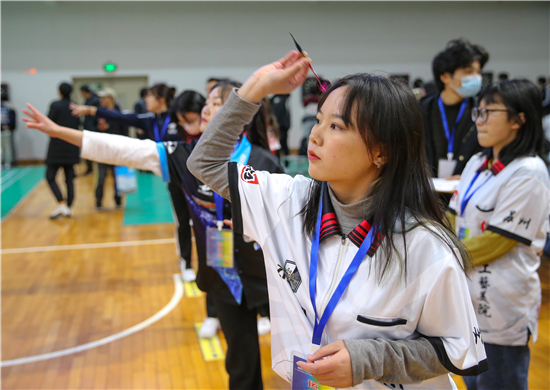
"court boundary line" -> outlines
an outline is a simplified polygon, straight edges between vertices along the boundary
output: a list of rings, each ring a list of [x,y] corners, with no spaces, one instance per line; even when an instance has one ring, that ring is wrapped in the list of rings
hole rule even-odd
[[[9,360],[0,362],[0,367],[7,367],[41,361],[64,356],[84,351],[110,343],[128,336],[144,329],[158,321],[164,317],[174,309],[179,303],[183,295],[183,282],[179,274],[173,274],[173,278],[175,286],[174,294],[168,304],[155,314],[144,321],[113,335],[91,342],[78,346],[54,352],[27,357]]]
[[[6,180],[4,183],[0,183],[2,184],[2,189],[1,187],[0,193],[2,193],[14,184],[18,182],[19,180],[25,176],[31,171],[31,167],[25,167],[25,168],[15,175]],[[9,181],[13,181],[8,184],[6,183]]]
[[[35,191],[39,185],[45,181],[45,179],[43,178],[37,182],[22,198],[18,201],[4,217],[0,219],[0,222],[3,222],[17,210]]]
[[[43,252],[50,251],[76,250],[83,249],[97,249],[101,248],[124,247],[132,246],[155,245],[170,244],[175,243],[175,238],[171,238],[167,239],[155,239],[151,240],[129,241],[110,242],[102,243],[80,244],[67,245],[51,246],[35,247],[21,248],[3,249],[0,251],[0,255]]]

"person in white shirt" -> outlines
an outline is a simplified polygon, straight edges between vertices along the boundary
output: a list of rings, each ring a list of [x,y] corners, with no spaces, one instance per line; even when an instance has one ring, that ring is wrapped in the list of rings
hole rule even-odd
[[[476,122],[479,145],[487,148],[469,161],[449,205],[449,210],[457,234],[469,251],[477,271],[468,283],[490,364],[489,370],[476,377],[464,378],[469,390],[506,389],[528,389],[529,339],[536,341],[541,298],[541,287],[537,270],[540,265],[540,258],[549,228],[550,198],[550,182],[543,140],[541,93],[535,84],[527,80],[509,80],[489,87],[480,94],[480,105],[472,110],[472,119]]]
[[[294,50],[283,58],[257,70],[239,90],[235,89],[210,124],[189,159],[188,168],[199,179],[232,203],[233,229],[258,242],[264,251],[272,322],[272,367],[280,376],[290,381],[297,368],[293,362],[293,351],[309,355],[306,362],[296,363],[299,368],[311,373],[320,384],[341,388],[386,389],[437,389],[456,388],[449,374],[476,375],[488,369],[484,347],[468,290],[466,271],[471,267],[468,257],[449,226],[430,183],[424,145],[421,113],[416,100],[409,88],[387,78],[365,74],[351,75],[336,81],[320,99],[317,120],[309,141],[309,174],[315,179],[256,171],[253,167],[230,162],[230,155],[244,127],[257,111],[262,98],[269,94],[289,93],[306,79],[309,61]]]

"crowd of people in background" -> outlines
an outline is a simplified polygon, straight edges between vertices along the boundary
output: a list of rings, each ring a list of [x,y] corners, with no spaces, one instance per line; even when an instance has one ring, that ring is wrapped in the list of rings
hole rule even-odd
[[[177,96],[175,88],[160,83],[141,90],[133,112],[122,112],[116,102],[117,92],[109,87],[95,92],[88,85],[80,88],[85,105],[77,105],[71,101],[72,86],[66,82],[59,85],[59,100],[52,103],[47,118],[64,129],[52,125],[36,111],[29,113],[34,127],[51,135],[46,161],[46,178],[58,204],[49,218],[71,217],[74,200],[74,165],[80,161],[80,147],[86,138],[86,174],[93,172],[92,161],[97,161],[96,210],[103,211],[103,190],[107,174],[123,162],[160,175],[166,181],[174,212],[178,262],[184,282],[196,282],[207,294],[207,316],[198,335],[211,338],[221,326],[229,343],[226,364],[231,388],[262,388],[258,335],[270,332],[267,268],[249,266],[259,258],[268,260],[277,250],[270,248],[265,232],[270,229],[284,247],[287,233],[270,224],[282,217],[266,211],[261,223],[250,218],[250,209],[263,216],[254,201],[260,199],[266,208],[278,210],[286,200],[306,194],[309,182],[277,180],[275,175],[247,171],[250,181],[259,181],[259,193],[238,181],[239,173],[230,173],[239,165],[241,180],[247,163],[260,171],[282,173],[286,165],[279,159],[291,154],[288,142],[291,120],[289,101],[291,88],[278,82],[286,65],[301,77],[303,110],[299,153],[313,162],[312,145],[319,147],[336,136],[320,132],[337,96],[347,101],[350,109],[342,115],[340,127],[361,126],[385,148],[375,149],[368,143],[371,164],[364,170],[374,178],[367,187],[374,198],[408,188],[416,193],[379,205],[396,217],[401,203],[421,226],[424,219],[433,223],[446,245],[452,249],[456,237],[469,252],[452,255],[462,266],[450,265],[454,272],[468,271],[468,257],[475,268],[468,282],[460,276],[452,280],[468,292],[478,322],[463,311],[465,326],[473,326],[475,343],[467,337],[461,346],[472,360],[446,356],[451,337],[437,339],[419,336],[433,351],[422,356],[419,345],[383,338],[390,348],[407,350],[414,362],[427,361],[420,374],[417,366],[399,365],[388,357],[367,370],[365,358],[383,346],[345,341],[353,377],[341,383],[326,375],[327,384],[357,385],[368,379],[425,382],[450,371],[464,376],[469,390],[503,388],[527,389],[530,339],[536,340],[541,293],[537,270],[549,227],[550,183],[547,158],[550,151],[550,85],[545,77],[539,77],[536,84],[526,79],[510,79],[506,72],[499,73],[494,83],[483,79],[483,70],[491,54],[481,45],[458,39],[450,41],[432,60],[433,81],[414,80],[409,87],[397,81],[364,74],[341,79],[322,94],[315,79],[308,79],[298,57],[289,56],[281,69],[263,67],[244,85],[229,78],[213,77],[206,81],[205,95],[188,89]],[[323,172],[310,171],[312,177],[330,183],[330,187],[314,186],[307,204],[302,210],[288,209],[306,217],[306,230],[315,231],[318,210],[322,240],[332,235],[325,219],[334,206],[339,220],[346,221],[346,206],[335,193],[338,181],[328,165]],[[235,228],[235,265],[230,268],[208,266],[206,230],[215,227]],[[386,229],[377,239],[393,236],[389,220],[365,204],[361,194],[361,210],[370,209],[370,215],[359,218],[363,240],[369,229]],[[5,169],[10,167],[11,132],[15,129],[15,117],[5,104],[2,96],[2,149]],[[414,122],[404,124],[381,118],[373,123],[374,112],[353,120],[350,106],[362,104],[382,110],[394,111]],[[458,181],[454,193],[434,196],[424,193],[424,176]],[[274,358],[291,359],[285,338],[273,337]],[[389,140],[378,128],[382,122],[394,131],[411,126],[414,136],[405,132]],[[199,258],[198,276],[191,266],[191,219]],[[409,182],[398,173],[398,163],[406,161],[419,183]],[[294,310],[278,301],[286,292],[277,291],[277,321]],[[426,159],[413,157],[417,151],[397,150],[398,146],[419,145]],[[55,179],[58,169],[65,172],[66,196],[62,193]],[[377,365],[394,369],[395,375],[372,376]],[[488,372],[477,339],[480,328],[489,362]],[[227,144],[202,134],[211,122],[219,140],[226,139]],[[294,269],[281,268],[278,276],[289,279],[290,288]],[[194,153],[196,144],[210,165],[202,166]],[[115,205],[122,209],[123,199],[114,180]],[[282,189],[274,195],[260,189],[269,184]],[[135,126],[139,144],[129,138],[128,126]],[[353,337],[342,331],[334,333],[335,341]],[[442,205],[447,206],[447,225],[437,208]],[[441,333],[437,320],[425,329]],[[360,95],[369,93],[378,101],[369,103]],[[299,314],[309,316],[305,299]],[[233,138],[219,130],[226,123]],[[348,236],[359,235],[353,222]],[[390,259],[395,247],[383,246]],[[344,90],[354,90],[358,95],[339,95]],[[282,194],[283,190],[296,187],[296,193]],[[68,129],[85,129],[84,136]],[[253,83],[263,83],[270,87],[259,88]],[[372,256],[380,243],[373,242]],[[240,124],[238,118],[248,118],[249,122]],[[290,231],[296,227],[290,223],[284,227]],[[223,162],[217,154],[228,154]],[[445,244],[437,249],[447,253]],[[402,189],[394,188],[402,179]],[[208,219],[199,213],[207,210]],[[434,299],[433,305],[445,303]],[[350,214],[355,223],[358,215]],[[259,92],[272,91],[268,96]],[[278,322],[276,332],[282,332]]]

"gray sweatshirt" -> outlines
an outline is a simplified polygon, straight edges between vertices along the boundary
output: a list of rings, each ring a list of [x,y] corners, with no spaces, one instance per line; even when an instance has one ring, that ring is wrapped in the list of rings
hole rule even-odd
[[[449,372],[439,360],[435,350],[426,338],[420,337],[412,340],[366,339],[355,339],[343,340],[350,354],[352,367],[353,386],[360,384],[365,380],[373,379],[384,383],[411,383],[423,381]],[[196,177],[225,198],[230,200],[228,176],[228,164],[235,145],[246,124],[250,122],[260,107],[241,98],[234,89],[222,108],[216,115],[201,138],[187,162],[188,168]],[[342,232],[345,236],[363,220],[365,210],[369,208],[369,199],[350,205],[343,205],[332,192],[328,191]]]

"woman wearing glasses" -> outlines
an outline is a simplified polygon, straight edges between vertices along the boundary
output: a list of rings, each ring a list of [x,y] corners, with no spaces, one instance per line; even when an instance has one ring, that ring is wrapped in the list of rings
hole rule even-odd
[[[530,352],[527,344],[531,336],[536,342],[541,296],[541,287],[537,271],[549,226],[550,181],[543,146],[542,110],[540,90],[528,80],[510,80],[489,87],[480,94],[480,105],[472,110],[472,117],[477,127],[479,144],[486,149],[472,158],[463,171],[459,185],[450,202],[449,215],[458,236],[469,251],[476,270],[469,282],[469,289],[477,316],[489,363],[489,370],[477,376],[464,378],[469,390],[496,389],[527,389],[527,382]]]

